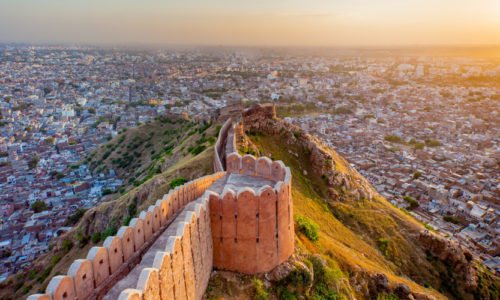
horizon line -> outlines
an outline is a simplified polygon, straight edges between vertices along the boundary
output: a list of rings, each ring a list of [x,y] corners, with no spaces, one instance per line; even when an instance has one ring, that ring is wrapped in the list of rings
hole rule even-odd
[[[464,44],[460,43],[440,44],[432,44],[428,43],[416,44],[385,44],[381,45],[361,44],[354,44],[350,45],[346,44],[332,45],[304,45],[286,44],[282,45],[262,44],[247,44],[221,43],[217,44],[201,43],[177,43],[173,42],[163,43],[138,43],[134,42],[112,43],[88,42],[40,42],[18,41],[0,41],[0,45],[7,46],[42,46],[53,47],[57,46],[74,47],[105,48],[115,48],[119,47],[128,48],[153,48],[172,47],[217,48],[284,48],[307,49],[378,49],[382,50],[386,49],[427,48],[450,48],[461,49],[488,48],[500,48],[500,43],[496,44],[477,43]]]

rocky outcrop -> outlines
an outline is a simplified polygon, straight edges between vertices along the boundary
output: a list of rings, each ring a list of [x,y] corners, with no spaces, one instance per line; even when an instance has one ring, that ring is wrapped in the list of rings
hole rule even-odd
[[[431,256],[443,263],[452,271],[451,273],[456,277],[462,277],[463,282],[465,282],[465,287],[467,291],[475,291],[478,287],[478,277],[476,268],[473,260],[473,256],[470,252],[459,245],[458,243],[450,241],[425,230],[419,236],[419,240]]]
[[[257,105],[243,112],[243,122],[245,131],[250,134],[254,132],[264,133],[284,137],[289,145],[297,145],[302,148],[307,155],[313,172],[322,177],[329,186],[330,198],[335,200],[360,199],[372,199],[376,192],[367,181],[341,157],[318,139],[306,133],[300,128],[276,117],[275,109],[273,105]]]
[[[431,300],[436,298],[429,295],[416,292],[411,290],[409,286],[403,283],[391,283],[388,278],[384,273],[369,273],[362,269],[357,269],[350,280],[352,285],[353,285],[358,293],[364,295],[364,299],[379,299],[379,296],[384,295],[396,295],[398,299],[407,300],[419,299],[422,300]]]
[[[311,289],[314,279],[314,273],[311,267],[307,266],[301,259],[302,258],[293,256],[288,260],[278,266],[269,273],[265,274],[265,278],[270,281],[274,283],[286,282],[289,277],[298,274],[302,274],[302,278],[303,277],[308,279],[305,286],[297,287],[292,287],[291,290],[298,288],[303,289],[299,292],[303,293],[307,293]]]

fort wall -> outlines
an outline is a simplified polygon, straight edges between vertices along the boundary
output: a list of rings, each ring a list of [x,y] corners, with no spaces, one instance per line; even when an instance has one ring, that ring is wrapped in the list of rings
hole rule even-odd
[[[199,248],[201,238],[205,246],[211,239],[209,221],[208,212],[203,203],[195,202],[206,190],[214,182],[225,175],[222,171],[187,183],[170,192],[145,211],[141,212],[138,217],[132,219],[129,226],[122,226],[118,231],[117,235],[108,237],[102,247],[93,247],[89,250],[86,259],[77,259],[70,265],[67,275],[56,276],[51,279],[44,294],[29,295],[29,300],[42,299],[50,299],[54,300],[67,299],[96,299],[103,295],[140,260],[140,256],[147,250],[161,233],[172,226],[181,228],[176,235],[179,239],[182,255],[175,255],[172,247],[168,253],[173,257],[182,256],[179,261],[186,262],[179,271],[191,274],[202,274],[201,270],[195,272],[193,261],[200,262],[204,257],[205,263],[197,266],[205,266],[204,272],[212,269],[211,256],[211,248],[206,247],[202,252]],[[141,297],[151,293],[151,287],[159,282],[156,278],[165,274],[165,270],[159,273],[148,269],[149,274],[141,277]],[[189,207],[194,213],[190,215],[191,219],[184,219],[180,222],[177,217],[185,207]],[[200,284],[196,293],[201,294],[202,283],[208,283],[209,275],[197,275],[200,279]],[[197,254],[195,260],[183,259],[183,254],[187,255],[191,250]],[[130,299],[135,299],[139,294],[130,291]],[[192,235],[197,241],[194,247],[190,247]],[[193,277],[185,276],[194,284]],[[200,226],[203,231],[199,233]]]
[[[66,274],[53,277],[44,294],[30,295],[29,300],[53,299],[101,299],[115,284],[119,299],[172,299],[181,300],[202,299],[213,268],[249,274],[265,273],[270,271],[290,257],[294,250],[293,204],[291,194],[291,171],[280,161],[273,161],[266,157],[257,158],[251,155],[240,156],[236,151],[235,126],[229,119],[221,128],[215,147],[213,166],[216,173],[198,179],[171,190],[153,205],[132,219],[129,226],[121,226],[116,236],[107,237],[102,247],[93,247],[85,259],[76,259]],[[135,287],[121,289],[117,282],[129,274],[136,274],[130,277],[135,282]],[[155,244],[148,255],[154,255],[154,261],[140,260],[157,239],[165,245]],[[220,194],[207,189],[218,180],[224,185]],[[240,180],[240,185],[227,185],[227,181],[235,176]],[[156,245],[163,251],[157,251]],[[136,270],[140,273],[130,273]]]
[[[291,197],[291,172],[281,161],[272,161],[267,157],[256,158],[250,155],[241,156],[237,153],[231,153],[227,158],[227,172],[230,173],[262,178],[271,182],[276,182],[274,186],[264,186],[257,190],[250,188],[244,188],[237,191],[227,188],[221,194],[211,193],[209,197],[210,215],[214,252],[214,268],[228,270],[248,274],[254,274],[268,272],[287,259],[294,253],[294,242],[293,205]]]
[[[223,125],[220,130],[214,149],[214,156],[213,167],[215,172],[224,172],[224,167],[225,149],[227,145],[227,139],[235,138],[233,134],[228,134],[229,130],[233,127],[232,119],[228,119]]]
[[[135,289],[126,289],[121,292],[119,299],[201,299],[207,287],[213,265],[213,251],[210,224],[209,205],[209,198],[210,192],[206,192],[203,196],[187,205],[170,226],[165,233],[168,235],[164,250],[156,252],[152,266],[142,269]]]

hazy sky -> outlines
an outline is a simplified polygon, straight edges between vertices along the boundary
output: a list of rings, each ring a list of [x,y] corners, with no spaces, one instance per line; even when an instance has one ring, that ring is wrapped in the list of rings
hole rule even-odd
[[[0,42],[74,43],[127,44],[158,44],[267,45],[341,46],[439,45],[500,44],[500,0],[276,0],[62,0],[0,0]]]

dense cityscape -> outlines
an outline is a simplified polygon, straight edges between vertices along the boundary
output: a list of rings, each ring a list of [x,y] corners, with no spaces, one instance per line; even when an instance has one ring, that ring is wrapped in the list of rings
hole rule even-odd
[[[126,129],[149,122],[159,116],[178,115],[197,120],[209,120],[213,113],[231,105],[244,105],[257,102],[276,102],[280,116],[320,138],[343,155],[393,204],[407,210],[429,228],[466,245],[492,270],[500,270],[499,248],[500,242],[499,161],[500,63],[486,59],[422,56],[395,54],[304,55],[278,54],[272,51],[218,51],[208,55],[206,51],[132,51],[89,48],[0,45],[0,245],[0,282],[20,270],[26,270],[39,254],[47,252],[54,238],[71,229],[70,217],[99,203],[103,197],[116,191],[126,183],[112,170],[93,169],[84,162],[88,154]]]
[[[500,74],[500,67],[481,61],[454,60],[443,66],[440,61],[430,63],[421,58],[416,64],[388,61],[380,63],[358,62],[355,66],[361,69],[336,78],[342,94],[350,97],[318,96],[321,102],[317,105],[327,110],[333,107],[333,113],[325,114],[318,108],[318,114],[285,118],[322,139],[346,157],[353,166],[375,186],[378,191],[395,205],[410,211],[414,217],[448,237],[461,242],[483,259],[485,264],[495,270],[499,270],[500,223],[498,217],[500,211],[498,171],[500,90],[498,85],[486,86],[475,84],[474,77],[494,78]],[[461,87],[446,83],[446,77],[460,77],[469,84]]]

